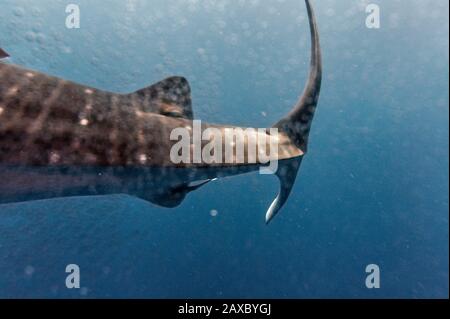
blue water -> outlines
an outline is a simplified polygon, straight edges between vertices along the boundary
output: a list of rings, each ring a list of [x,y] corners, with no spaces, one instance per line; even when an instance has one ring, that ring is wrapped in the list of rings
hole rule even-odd
[[[278,190],[277,178],[254,173],[215,181],[190,194],[176,209],[164,209],[136,198],[123,195],[58,199],[0,205],[0,297],[63,297],[68,298],[121,297],[197,297],[382,298],[386,297],[425,298],[448,297],[449,251],[449,121],[449,31],[448,0],[364,0],[315,0],[314,4],[320,31],[324,63],[323,88],[310,139],[309,153],[304,159],[293,191],[285,207],[269,226],[264,225],[264,213]],[[309,35],[305,5],[300,0],[182,0],[122,1],[0,0],[0,46],[10,53],[13,63],[109,91],[130,92],[149,85],[171,75],[184,75],[191,83],[195,117],[205,121],[256,127],[270,126],[291,108],[305,83],[309,60]],[[381,29],[367,29],[365,7],[370,1],[381,7]],[[68,3],[80,4],[81,29],[67,29],[65,8]],[[65,267],[72,263],[79,265],[81,272],[81,289],[67,289]],[[367,290],[365,266],[374,263],[380,266],[381,288]]]

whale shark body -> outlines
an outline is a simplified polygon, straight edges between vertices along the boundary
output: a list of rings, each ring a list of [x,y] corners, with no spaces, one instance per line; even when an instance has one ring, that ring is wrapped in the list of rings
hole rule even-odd
[[[201,161],[186,163],[174,163],[170,155],[176,141],[169,137],[176,127],[192,130],[194,118],[188,81],[184,78],[176,76],[129,94],[117,94],[78,84],[0,61],[0,203],[23,201],[65,196],[100,195],[123,193],[139,197],[158,205],[166,207],[174,207],[180,204],[188,193],[199,188],[213,179],[255,171],[265,165],[257,155],[253,158],[246,156],[244,162],[216,163]],[[322,73],[321,54],[316,20],[309,0],[305,0],[308,13],[311,35],[311,60],[309,77],[303,93],[291,111],[272,127],[280,131],[276,138],[267,130],[267,140],[277,139],[278,151],[273,159],[278,161],[277,175],[280,181],[280,192],[265,214],[267,223],[277,214],[287,200],[295,180],[302,159],[307,150],[308,138],[320,91]],[[202,123],[201,130],[213,128],[222,133],[232,126]],[[9,57],[6,51],[0,48],[0,59]]]

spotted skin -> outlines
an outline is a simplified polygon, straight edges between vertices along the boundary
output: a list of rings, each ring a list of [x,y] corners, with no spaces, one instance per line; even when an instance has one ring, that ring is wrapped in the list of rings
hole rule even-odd
[[[128,94],[118,94],[106,92],[0,62],[0,75],[4,73],[0,94],[0,101],[3,111],[0,117],[0,163],[27,165],[103,165],[200,166],[211,165],[203,161],[177,164],[172,161],[170,156],[172,147],[177,141],[169,138],[175,128],[188,128],[192,137],[193,119],[189,85],[183,77],[171,77],[147,88]],[[299,151],[288,139],[280,140],[279,157],[274,160],[290,158],[302,155]],[[235,126],[202,123],[201,130],[216,128],[225,136],[226,130]],[[246,158],[244,164],[260,163],[261,158],[257,155],[255,159]],[[202,140],[202,147],[210,142]],[[233,142],[232,146],[235,150],[237,145]]]
[[[0,163],[36,165],[61,164],[131,165],[145,162],[143,154],[148,154],[156,144],[161,142],[161,137],[169,137],[169,128],[164,129],[164,122],[171,123],[173,127],[180,125],[185,125],[184,121],[192,116],[189,87],[186,80],[180,77],[170,78],[149,88],[125,95],[106,92],[0,62]],[[181,123],[175,124],[176,117]],[[149,119],[149,114],[156,115]],[[152,164],[163,164],[156,161]]]

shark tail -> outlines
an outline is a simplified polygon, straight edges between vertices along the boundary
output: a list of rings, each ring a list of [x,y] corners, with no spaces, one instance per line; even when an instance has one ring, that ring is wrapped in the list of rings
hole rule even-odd
[[[317,25],[314,12],[309,0],[305,0],[308,14],[311,36],[311,53],[310,70],[308,79],[302,95],[289,113],[273,126],[286,134],[293,143],[304,153],[306,153],[309,133],[316,108],[320,92],[322,75],[322,67],[321,52]],[[280,163],[279,167],[276,174],[280,182],[280,191],[278,195],[272,203],[266,213],[266,224],[268,224],[280,210],[287,200],[296,179],[297,173],[301,163],[302,157],[297,157]]]

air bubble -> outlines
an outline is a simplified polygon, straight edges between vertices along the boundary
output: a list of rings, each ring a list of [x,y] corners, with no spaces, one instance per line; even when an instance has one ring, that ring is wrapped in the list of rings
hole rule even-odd
[[[218,211],[216,209],[212,209],[210,212],[210,214],[212,217],[216,217],[218,215]]]
[[[33,266],[29,265],[27,266],[26,266],[24,271],[25,275],[31,277],[33,274],[35,270]]]
[[[25,12],[23,8],[21,7],[17,7],[13,10],[13,14],[17,17],[23,17]]]

